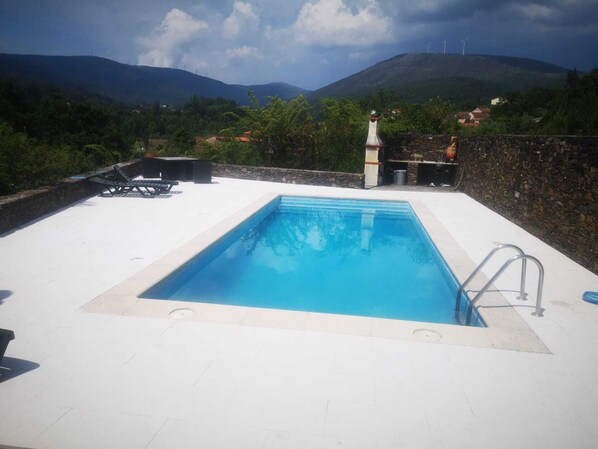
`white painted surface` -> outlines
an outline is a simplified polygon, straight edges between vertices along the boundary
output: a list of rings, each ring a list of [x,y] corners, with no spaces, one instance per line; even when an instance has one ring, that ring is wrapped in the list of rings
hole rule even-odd
[[[370,117],[369,122],[368,129],[368,133],[366,143],[366,145],[373,146],[378,146],[382,145],[382,142],[378,135],[378,127],[379,117]]]
[[[598,277],[463,194],[440,193],[361,191],[266,183],[218,178],[210,185],[182,183],[170,198],[91,198],[0,238],[0,289],[12,292],[0,304],[0,327],[15,330],[16,339],[9,344],[5,359],[0,388],[0,444],[41,448],[305,448],[377,448],[396,447],[431,448],[595,448],[598,440],[598,350],[598,307],[581,301],[584,290],[598,290]],[[267,193],[320,193],[395,199],[420,199],[476,263],[498,242],[515,243],[546,264],[545,318],[532,318],[530,306],[516,309],[553,354],[531,353],[340,334],[332,330],[295,330],[252,326],[250,320],[241,324],[217,324],[166,318],[144,318],[82,312],[78,309]],[[517,269],[508,271],[498,288],[517,289]],[[530,266],[530,286],[535,286],[535,270]],[[488,276],[498,267],[497,263],[484,270]],[[515,305],[515,293],[504,295]]]
[[[369,120],[368,131],[368,135],[366,140],[365,159],[365,164],[364,169],[365,179],[364,181],[366,188],[371,188],[380,184],[379,177],[381,175],[380,170],[380,166],[378,164],[380,160],[380,147],[382,143],[381,139],[379,138],[377,129],[379,119],[375,117],[371,117]]]
[[[379,151],[381,150],[377,147],[366,147],[365,152],[364,174],[365,176],[364,183],[367,188],[378,186],[379,182],[380,167],[379,162]]]

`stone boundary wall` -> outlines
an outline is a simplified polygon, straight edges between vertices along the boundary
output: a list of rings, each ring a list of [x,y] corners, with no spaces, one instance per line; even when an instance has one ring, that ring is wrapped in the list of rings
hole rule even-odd
[[[68,206],[82,199],[98,194],[102,189],[86,180],[96,173],[86,175],[84,179],[76,179],[68,178],[55,186],[43,187],[33,190],[25,191],[12,195],[0,197],[0,235],[22,225]],[[130,176],[138,176],[142,165],[138,161],[121,165]],[[112,166],[97,171],[97,173],[106,173],[112,170]]]
[[[391,141],[387,142],[388,146],[386,150],[387,154],[387,159],[393,159],[414,160],[413,154],[417,154],[421,156],[423,160],[430,161],[443,161],[446,149],[449,145],[451,140],[451,135],[411,134],[401,134]]]
[[[593,272],[598,273],[598,137],[556,136],[499,136],[459,136],[458,162],[459,166],[457,177],[458,189],[507,218]]]
[[[364,189],[364,174],[332,172],[279,168],[246,166],[221,164],[212,164],[212,176],[232,178],[299,184]]]

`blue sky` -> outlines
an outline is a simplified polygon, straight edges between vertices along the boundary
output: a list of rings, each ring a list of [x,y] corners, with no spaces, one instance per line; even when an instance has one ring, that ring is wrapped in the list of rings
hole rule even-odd
[[[234,84],[252,84],[280,81],[310,89],[316,89],[401,53],[422,52],[443,53],[446,40],[446,53],[460,53],[466,37],[466,53],[507,55],[534,58],[566,67],[586,71],[598,66],[598,0],[549,0],[545,1],[499,0],[194,0],[0,0],[0,52],[54,55],[92,55],[106,57],[123,63],[175,67]]]

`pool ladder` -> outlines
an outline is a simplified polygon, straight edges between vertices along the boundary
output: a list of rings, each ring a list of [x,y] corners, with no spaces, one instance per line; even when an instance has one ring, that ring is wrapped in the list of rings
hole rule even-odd
[[[541,306],[544,276],[544,268],[541,262],[536,258],[523,252],[519,247],[512,244],[501,244],[492,250],[476,268],[460,287],[456,297],[455,314],[456,318],[460,323],[460,315],[461,301],[465,288],[469,283],[479,272],[488,261],[499,251],[503,249],[514,249],[518,254],[508,259],[468,304],[467,308],[465,325],[470,325],[473,309],[476,302],[485,294],[488,289],[512,263],[518,260],[522,261],[519,295],[516,299],[527,300],[527,294],[525,290],[527,263],[528,259],[537,265],[539,271],[539,275],[535,309],[532,316],[542,317],[544,309]]]

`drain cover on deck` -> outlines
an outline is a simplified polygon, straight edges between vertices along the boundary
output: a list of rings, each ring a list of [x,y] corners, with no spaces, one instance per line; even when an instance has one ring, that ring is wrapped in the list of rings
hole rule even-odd
[[[178,319],[183,319],[192,317],[195,313],[194,310],[187,308],[178,308],[180,309],[175,309],[170,312],[169,315],[171,318]]]
[[[413,332],[413,334],[420,340],[430,342],[436,342],[440,340],[442,335],[435,331],[427,329],[418,329]]]

